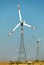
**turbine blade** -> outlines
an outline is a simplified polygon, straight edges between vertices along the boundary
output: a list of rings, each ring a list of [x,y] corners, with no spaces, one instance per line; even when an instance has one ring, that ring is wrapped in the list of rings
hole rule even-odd
[[[20,24],[21,23],[17,24],[15,28],[12,30],[13,32],[17,29]]]
[[[15,28],[9,33],[9,36],[12,35],[13,32],[19,27],[20,23],[18,24],[17,24]]]
[[[18,3],[18,10],[20,22],[22,22],[22,19],[20,9],[20,5]]]
[[[31,25],[29,25],[25,23],[24,24],[24,25],[30,28],[35,29],[37,28]]]

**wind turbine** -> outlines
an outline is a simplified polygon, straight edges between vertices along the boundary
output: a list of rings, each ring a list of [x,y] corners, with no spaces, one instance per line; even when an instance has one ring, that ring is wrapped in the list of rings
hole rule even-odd
[[[23,26],[26,26],[33,29],[35,29],[37,28],[31,25],[28,25],[24,20],[23,22],[22,18],[20,10],[20,5],[18,3],[18,10],[20,22],[15,26],[17,27],[13,28],[13,30],[9,33],[10,37],[16,29],[20,26],[20,30],[21,38],[21,43],[20,41],[21,44],[20,45],[19,56],[18,60],[21,61],[26,61],[27,60],[26,57],[25,49],[24,44],[24,30]]]
[[[40,59],[39,50],[40,46],[39,42],[40,44],[40,40],[39,38],[36,42],[36,61],[39,61]]]
[[[39,61],[40,57],[39,50],[40,46],[40,42],[41,38],[37,39],[35,36],[31,36],[36,40],[36,59],[34,60]]]

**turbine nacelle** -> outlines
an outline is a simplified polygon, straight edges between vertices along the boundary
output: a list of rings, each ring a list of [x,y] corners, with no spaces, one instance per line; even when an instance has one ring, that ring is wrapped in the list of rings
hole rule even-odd
[[[21,26],[23,26],[23,22],[21,22]]]
[[[39,43],[40,41],[40,39],[39,39],[35,42]]]

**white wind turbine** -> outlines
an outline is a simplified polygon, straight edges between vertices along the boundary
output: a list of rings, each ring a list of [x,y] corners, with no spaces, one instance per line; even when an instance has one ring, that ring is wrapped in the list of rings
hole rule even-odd
[[[20,10],[20,5],[18,3],[18,9],[19,17],[20,21],[16,26],[9,34],[11,36],[14,31],[20,26],[21,30],[20,28],[21,37],[21,41],[20,44],[21,42],[20,47],[19,56],[18,60],[21,61],[27,61],[26,56],[24,44],[24,37],[23,32],[24,34],[23,30],[24,32],[23,27],[24,26],[26,26],[33,29],[37,29],[35,27],[30,25],[26,24],[26,22],[22,20],[22,18]]]

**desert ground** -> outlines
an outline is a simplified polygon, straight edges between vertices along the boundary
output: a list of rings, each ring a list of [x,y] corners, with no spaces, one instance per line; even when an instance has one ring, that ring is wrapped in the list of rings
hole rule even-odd
[[[34,61],[30,62],[22,63],[10,62],[4,61],[0,61],[0,65],[44,65],[44,62],[40,61],[41,62],[34,62],[36,61],[32,62]]]

